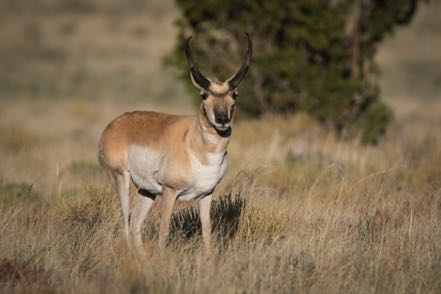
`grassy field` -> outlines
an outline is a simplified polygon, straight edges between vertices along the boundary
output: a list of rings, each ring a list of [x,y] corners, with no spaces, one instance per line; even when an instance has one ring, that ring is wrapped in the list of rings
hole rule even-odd
[[[435,125],[441,125],[440,113],[428,111],[441,107],[440,103],[424,108],[404,103],[411,110],[399,115],[385,140],[375,147],[362,147],[354,142],[339,142],[303,115],[292,118],[268,117],[255,121],[237,122],[230,148],[231,165],[226,177],[217,191],[213,214],[217,237],[213,253],[209,256],[203,256],[199,236],[199,223],[190,203],[177,205],[170,244],[162,255],[156,250],[156,234],[159,218],[156,206],[144,229],[147,257],[143,259],[127,249],[120,235],[121,219],[117,200],[94,157],[95,133],[119,106],[95,117],[78,109],[101,109],[102,105],[67,103],[57,104],[46,110],[38,103],[30,103],[19,108],[25,117],[33,116],[32,125],[20,124],[19,117],[12,112],[2,113],[0,195],[0,286],[3,291],[122,292],[238,292],[284,292],[299,291],[324,292],[440,292],[441,283],[441,138]],[[11,120],[5,124],[5,115]]]
[[[158,202],[154,207],[143,229],[146,255],[142,257],[127,249],[121,233],[122,220],[117,199],[95,158],[95,147],[98,134],[113,117],[127,110],[150,109],[175,113],[191,113],[193,109],[188,95],[161,64],[161,58],[174,41],[172,20],[177,14],[172,5],[165,7],[153,2],[134,11],[115,9],[103,10],[101,6],[75,6],[75,13],[60,4],[55,12],[44,5],[35,7],[31,15],[16,2],[17,7],[8,7],[12,12],[0,27],[0,36],[10,35],[11,42],[0,44],[0,62],[11,66],[15,73],[1,67],[0,148],[0,292],[23,292],[114,293],[127,292],[208,293],[286,293],[301,292],[324,293],[441,293],[441,128],[441,101],[437,98],[439,86],[430,83],[431,91],[423,84],[422,96],[404,95],[398,72],[404,69],[394,67],[402,39],[411,38],[404,33],[389,43],[378,59],[393,76],[382,79],[391,97],[387,101],[395,111],[395,120],[378,146],[361,146],[355,141],[339,141],[302,113],[294,117],[267,116],[257,120],[236,121],[229,149],[230,166],[226,176],[215,193],[215,202],[212,208],[215,240],[211,255],[204,254],[200,238],[200,227],[194,203],[178,203],[174,216],[170,241],[164,252],[157,251]],[[20,51],[33,46],[12,31],[35,27],[25,25],[30,18],[40,29],[39,40],[42,50]],[[60,56],[42,62],[45,49],[59,48]],[[86,77],[76,79],[77,67],[85,66]],[[87,54],[81,51],[89,41],[91,50]],[[109,50],[107,57],[99,57],[103,49]],[[162,37],[157,30],[157,25],[166,31]],[[60,63],[59,72],[51,67]],[[73,1],[59,1],[72,6]],[[119,43],[129,44],[115,49]],[[28,64],[22,60],[28,54]]]

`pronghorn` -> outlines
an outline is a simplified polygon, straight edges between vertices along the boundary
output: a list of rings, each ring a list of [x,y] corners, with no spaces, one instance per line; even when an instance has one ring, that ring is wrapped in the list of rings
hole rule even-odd
[[[136,245],[141,247],[141,226],[156,197],[161,195],[161,217],[159,237],[160,247],[164,246],[168,236],[173,207],[175,200],[186,200],[199,199],[199,208],[203,239],[206,249],[210,247],[211,230],[210,209],[213,191],[226,172],[228,162],[227,147],[231,133],[231,126],[238,85],[246,75],[251,61],[252,44],[249,36],[246,32],[247,45],[242,66],[233,76],[224,82],[212,81],[203,75],[198,69],[189,48],[190,36],[184,44],[186,57],[189,65],[191,81],[199,89],[202,100],[198,114],[194,116],[183,116],[144,111],[127,112],[113,120],[104,130],[98,142],[98,160],[107,173],[120,199],[124,223],[124,235],[128,242],[132,233]],[[129,217],[129,193],[130,181],[137,187],[139,198],[133,214]]]

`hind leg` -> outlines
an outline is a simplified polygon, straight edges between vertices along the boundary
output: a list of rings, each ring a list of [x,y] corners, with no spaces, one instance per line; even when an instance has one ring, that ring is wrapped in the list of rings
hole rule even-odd
[[[117,173],[112,171],[108,171],[109,178],[113,186],[117,193],[120,200],[123,218],[124,226],[123,231],[124,229],[124,236],[127,242],[129,240],[129,217],[130,213],[129,198],[130,176],[128,172],[124,170],[123,174]]]
[[[134,238],[134,245],[141,249],[142,244],[141,235],[141,231],[142,225],[148,213],[151,208],[156,196],[143,189],[138,189],[138,201],[136,205],[135,210],[132,216],[130,223],[130,229],[132,234]]]

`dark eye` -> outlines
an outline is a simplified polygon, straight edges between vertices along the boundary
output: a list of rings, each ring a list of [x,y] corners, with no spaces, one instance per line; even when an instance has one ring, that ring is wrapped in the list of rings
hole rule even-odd
[[[201,95],[202,99],[206,99],[208,96],[208,94],[204,92],[203,92],[199,95]]]

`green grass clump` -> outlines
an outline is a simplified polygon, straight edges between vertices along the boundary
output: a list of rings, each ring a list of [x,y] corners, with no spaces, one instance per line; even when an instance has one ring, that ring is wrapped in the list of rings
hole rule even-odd
[[[23,183],[6,183],[0,181],[0,204],[12,204],[17,202],[40,203],[44,202],[44,198],[42,198],[41,194],[36,190],[33,184]]]
[[[290,226],[288,217],[286,213],[276,208],[259,203],[250,202],[246,207],[242,216],[241,217],[238,230],[238,239],[240,242],[251,243],[259,242],[270,243],[279,239],[285,238]]]
[[[80,228],[85,231],[93,231],[99,229],[101,225],[119,219],[119,212],[116,200],[113,194],[108,193],[93,188],[89,188],[84,191],[78,191],[75,196],[71,196],[73,199],[62,201],[56,206],[58,218],[67,226],[75,228]]]
[[[67,171],[71,174],[75,176],[87,177],[94,176],[102,174],[103,170],[102,169],[97,162],[81,161],[74,161],[67,167]]]

